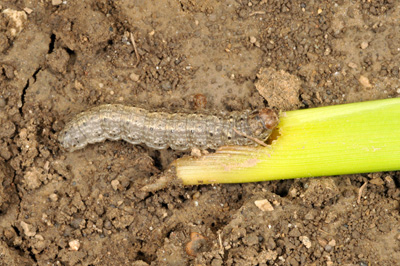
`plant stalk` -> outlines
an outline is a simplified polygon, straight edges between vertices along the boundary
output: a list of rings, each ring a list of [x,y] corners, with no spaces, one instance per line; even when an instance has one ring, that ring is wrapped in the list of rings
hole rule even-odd
[[[175,161],[173,165],[176,169],[177,178],[189,185],[215,183],[238,183],[321,176],[400,170],[400,98],[382,100],[284,112],[280,117],[281,121],[275,133],[274,139],[269,147],[252,147],[228,146],[218,149],[215,153],[211,153],[198,158],[190,157],[184,157]]]

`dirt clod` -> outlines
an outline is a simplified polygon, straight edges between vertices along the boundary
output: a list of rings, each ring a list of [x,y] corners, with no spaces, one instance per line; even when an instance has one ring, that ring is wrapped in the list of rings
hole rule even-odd
[[[21,32],[27,21],[27,16],[25,12],[8,8],[2,11],[2,16],[5,17],[5,22],[7,25],[7,33],[10,37],[14,38]]]
[[[190,235],[190,242],[189,242],[186,244],[185,249],[186,253],[190,256],[196,257],[199,254],[208,250],[209,250],[210,247],[209,247],[207,238],[200,234],[196,232],[192,232]]]
[[[322,179],[311,179],[306,182],[306,190],[302,196],[304,203],[309,204],[320,207],[320,206],[330,204],[337,198],[338,194],[338,189],[334,179],[329,177]]]
[[[201,94],[197,94],[193,96],[194,109],[199,110],[204,110],[206,108],[207,104],[207,99],[205,95]]]
[[[67,70],[67,65],[70,58],[69,54],[63,49],[56,49],[56,50],[47,56],[47,62],[51,70],[57,73],[60,73],[65,74]]]
[[[258,80],[256,81],[255,85],[258,91],[268,102],[271,107],[279,107],[284,110],[292,110],[298,108],[301,104],[299,100],[299,92],[301,88],[301,82],[299,78],[286,72],[282,70],[278,71],[272,68],[261,68],[257,76]]]
[[[23,230],[25,235],[29,237],[35,236],[36,235],[36,231],[34,230],[32,225],[25,223],[27,222],[21,221],[20,224]]]
[[[0,162],[0,185],[1,183],[0,190],[0,215],[6,212],[9,206],[16,197],[16,193],[15,186],[13,186],[14,172],[9,165],[1,161]]]

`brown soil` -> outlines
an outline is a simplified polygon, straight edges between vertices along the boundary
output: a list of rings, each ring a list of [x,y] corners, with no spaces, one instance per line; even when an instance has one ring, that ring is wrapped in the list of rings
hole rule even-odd
[[[396,172],[245,184],[183,187],[175,186],[153,193],[142,193],[140,188],[152,180],[173,160],[184,153],[170,150],[158,151],[142,146],[133,146],[121,141],[108,141],[71,153],[62,150],[55,138],[66,121],[81,111],[103,103],[119,103],[176,111],[201,107],[211,110],[239,110],[259,108],[267,105],[286,110],[396,97],[400,94],[399,72],[400,58],[400,3],[393,0],[290,1],[286,0],[185,0],[148,1],[3,0],[0,4],[0,207],[0,265],[319,265],[398,265],[400,261],[400,174]],[[284,89],[275,81],[263,80],[262,85],[269,90],[261,96],[255,87],[264,71],[274,71],[269,77],[292,78],[299,87],[293,90]],[[264,203],[257,208],[255,201],[267,199],[273,206]],[[361,199],[357,202],[360,187],[366,182]],[[131,33],[137,49],[133,48]]]

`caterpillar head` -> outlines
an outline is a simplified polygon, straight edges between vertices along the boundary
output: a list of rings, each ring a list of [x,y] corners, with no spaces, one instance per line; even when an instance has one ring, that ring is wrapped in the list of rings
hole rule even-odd
[[[58,135],[58,140],[63,148],[71,152],[82,148],[87,144],[86,141],[85,136],[80,132],[78,128],[74,128],[73,126],[69,125],[67,125]]]
[[[249,115],[249,125],[252,132],[252,136],[260,140],[265,141],[266,141],[271,134],[273,130],[279,123],[279,119],[278,115],[273,109],[269,108],[262,108],[262,109],[255,111]]]

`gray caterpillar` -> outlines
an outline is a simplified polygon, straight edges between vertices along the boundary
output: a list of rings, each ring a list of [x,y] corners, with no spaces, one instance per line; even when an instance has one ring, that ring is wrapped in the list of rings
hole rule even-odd
[[[125,106],[117,104],[108,104],[93,108],[78,115],[66,124],[65,128],[59,133],[58,140],[65,149],[72,151],[83,148],[88,144],[97,143],[106,140],[117,140],[122,139],[132,144],[146,144],[149,148],[160,149],[171,148],[175,150],[187,150],[194,147],[201,149],[215,149],[223,145],[257,145],[266,141],[272,131],[279,123],[278,116],[275,111],[269,108],[265,108],[255,111],[249,111],[225,113],[217,115],[155,112],[151,112],[141,108]]]

